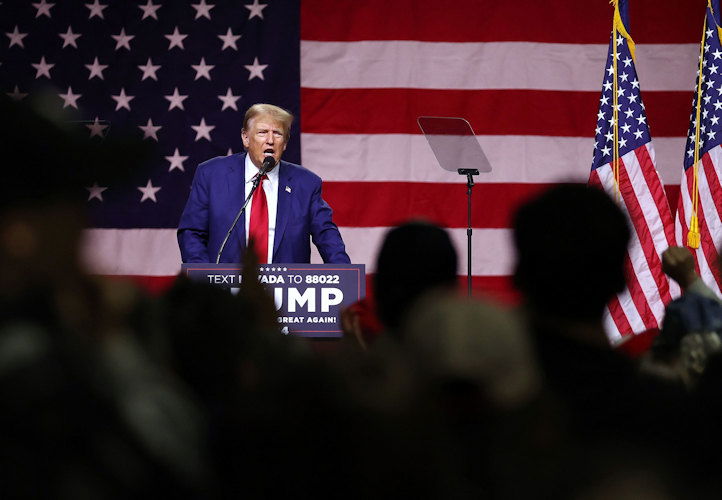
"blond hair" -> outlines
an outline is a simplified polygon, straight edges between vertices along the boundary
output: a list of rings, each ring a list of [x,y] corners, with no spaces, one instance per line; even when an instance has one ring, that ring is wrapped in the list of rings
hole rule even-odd
[[[284,129],[284,135],[287,140],[290,136],[291,127],[294,117],[292,113],[280,107],[270,104],[258,103],[251,106],[245,113],[243,124],[243,130],[247,132],[250,120],[260,115],[268,115],[270,116],[282,124]]]

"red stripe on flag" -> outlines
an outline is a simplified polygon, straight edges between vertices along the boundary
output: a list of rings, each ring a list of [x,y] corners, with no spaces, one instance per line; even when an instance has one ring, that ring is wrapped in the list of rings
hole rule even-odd
[[[702,158],[703,170],[709,190],[711,199],[717,201],[714,205],[719,219],[722,220],[722,207],[719,202],[722,198],[722,187],[714,164],[709,153],[704,154]]]
[[[498,301],[510,305],[518,305],[522,300],[520,292],[513,286],[512,276],[472,276],[472,292],[476,295],[481,297]],[[467,276],[460,276],[458,280],[460,292],[466,294]]]
[[[678,200],[677,217],[678,222],[681,228],[681,240],[676,243],[681,246],[687,247],[687,242],[689,227],[687,220],[691,217],[691,213],[687,213],[684,203],[684,199],[681,192]],[[684,171],[684,177],[683,179],[686,184],[684,187],[685,191],[691,196],[693,183],[693,166]],[[700,269],[696,257],[695,259],[695,268],[697,273],[700,274]],[[691,201],[690,203],[690,211],[692,210]]]
[[[590,185],[598,188],[604,190],[601,180],[596,169],[591,171],[590,176],[588,183]]]
[[[618,298],[615,294],[607,305],[610,316],[616,327],[618,332],[631,332],[632,328],[620,303]]]
[[[104,278],[109,280],[130,282],[152,295],[160,295],[168,291],[174,284],[178,276],[151,276],[129,275],[105,275]]]
[[[680,185],[665,184],[664,189],[669,206],[670,210],[674,207],[678,207],[679,200],[681,200],[680,193]],[[677,245],[676,238],[673,232],[673,237],[672,241],[675,242],[670,244]]]
[[[476,0],[456,0],[452,8],[444,2],[411,0],[365,0],[361,2],[349,0],[304,0],[301,4],[301,37],[306,40],[337,41],[380,40],[414,40],[448,42],[499,41],[526,41],[568,43],[597,43],[608,39],[611,25],[612,10],[607,2],[526,2],[522,5],[515,2],[480,2]],[[698,25],[704,14],[704,5],[700,3],[697,9],[691,9],[687,3],[674,0],[639,0],[630,3],[630,17],[633,22],[635,41],[643,43],[693,43],[699,41]],[[675,21],[674,29],[668,29],[671,18]]]
[[[301,88],[303,133],[350,134],[422,134],[416,120],[420,116],[458,116],[468,119],[476,135],[531,135],[581,137],[589,136],[596,124],[596,112],[599,102],[599,92],[528,90],[445,90],[400,88],[384,89],[331,89]],[[645,97],[649,121],[657,137],[680,137],[686,135],[683,124],[688,122],[689,108],[689,92],[646,92]]]
[[[323,197],[334,210],[334,220],[340,227],[367,227],[392,226],[412,218],[425,218],[447,228],[467,227],[467,202],[465,178],[459,177],[459,184],[399,182],[323,182]],[[519,205],[549,187],[550,184],[476,183],[472,191],[472,226],[478,228],[507,228],[511,226],[511,218]],[[348,203],[348,200],[366,200],[366,202]]]

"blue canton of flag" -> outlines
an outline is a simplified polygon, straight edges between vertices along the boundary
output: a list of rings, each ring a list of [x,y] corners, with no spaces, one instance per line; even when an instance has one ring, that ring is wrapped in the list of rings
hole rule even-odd
[[[701,157],[711,149],[720,145],[722,138],[722,124],[719,123],[722,116],[722,50],[717,25],[712,11],[708,7],[706,16],[707,20],[703,50],[704,55],[701,59],[702,69],[702,80],[701,91],[702,103],[700,113],[699,157]],[[689,130],[685,148],[684,165],[685,170],[693,165],[696,136],[696,121],[697,95],[700,73],[698,69],[693,98]]]
[[[650,136],[634,63],[626,40],[619,32],[616,39],[618,77],[617,82],[617,111],[619,123],[619,153],[620,157],[650,141]],[[613,48],[610,41],[610,48],[606,64],[605,74],[595,132],[595,142],[592,168],[595,169],[612,161],[614,148],[614,112],[613,108],[614,98],[613,80],[614,76]]]
[[[255,102],[270,102],[290,110],[298,118],[300,94],[299,47],[299,4],[297,0],[274,1],[246,0],[190,3],[181,1],[62,2],[7,0],[0,3],[0,89],[17,100],[45,97],[42,106],[50,115],[71,111],[73,120],[91,137],[101,140],[109,134],[131,134],[156,146],[151,170],[133,179],[131,190],[104,183],[100,172],[96,183],[87,187],[91,223],[97,228],[175,228],[186,200],[196,164],[212,157],[241,151],[240,132],[244,110]],[[294,132],[284,158],[300,163],[300,135]]]

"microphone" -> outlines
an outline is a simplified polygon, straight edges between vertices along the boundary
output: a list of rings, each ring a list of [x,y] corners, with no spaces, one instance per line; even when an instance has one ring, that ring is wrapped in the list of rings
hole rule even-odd
[[[272,156],[267,156],[263,161],[261,168],[259,172],[259,177],[261,177],[274,168],[276,163],[275,158]]]

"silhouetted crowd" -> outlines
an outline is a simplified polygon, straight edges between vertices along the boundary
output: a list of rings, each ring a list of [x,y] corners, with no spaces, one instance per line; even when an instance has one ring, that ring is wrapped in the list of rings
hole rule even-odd
[[[683,287],[683,296],[672,303],[654,347],[641,359],[632,359],[610,345],[602,323],[606,303],[625,286],[624,262],[630,235],[626,217],[604,192],[580,185],[558,185],[524,204],[514,217],[515,283],[523,302],[514,309],[459,294],[457,255],[446,231],[430,223],[412,220],[389,231],[378,254],[370,298],[343,310],[341,319],[346,336],[341,341],[312,341],[279,334],[273,302],[255,278],[256,265],[250,252],[245,258],[243,286],[239,294],[179,278],[169,290],[153,298],[127,282],[87,275],[79,261],[85,204],[79,189],[102,160],[107,175],[121,180],[145,152],[125,144],[106,144],[100,149],[75,141],[47,119],[3,102],[0,136],[4,181],[0,189],[0,498],[114,499],[119,498],[534,498],[617,499],[718,498],[722,489],[719,455],[722,451],[722,342],[722,304],[697,277],[690,253],[673,247],[663,257],[666,272]]]

